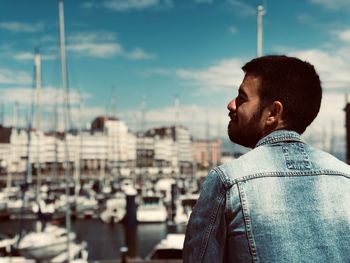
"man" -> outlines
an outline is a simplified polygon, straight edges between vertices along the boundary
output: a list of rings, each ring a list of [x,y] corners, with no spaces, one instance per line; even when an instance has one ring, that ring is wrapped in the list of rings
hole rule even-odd
[[[234,161],[215,168],[210,172],[201,190],[201,194],[193,211],[186,232],[183,253],[184,262],[297,262],[350,262],[350,167],[329,154],[313,148],[304,142],[300,136],[317,115],[320,107],[322,92],[319,78],[312,65],[295,58],[283,56],[266,56],[254,59],[243,66],[245,76],[239,90],[238,97],[228,103],[229,117],[228,134],[231,141],[254,149]]]

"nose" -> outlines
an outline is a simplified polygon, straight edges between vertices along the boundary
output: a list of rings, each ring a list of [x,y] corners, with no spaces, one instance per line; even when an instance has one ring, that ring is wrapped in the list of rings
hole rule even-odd
[[[230,112],[235,112],[236,110],[236,99],[233,99],[228,103],[227,108]]]

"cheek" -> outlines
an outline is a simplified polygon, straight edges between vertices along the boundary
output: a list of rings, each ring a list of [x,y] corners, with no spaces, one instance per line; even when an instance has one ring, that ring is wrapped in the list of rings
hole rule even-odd
[[[260,111],[253,105],[246,104],[242,104],[240,108],[237,110],[237,114],[238,120],[239,118],[241,122],[246,122],[255,121],[253,122],[259,121],[259,120],[261,116]]]
[[[252,111],[251,110],[249,105],[245,103],[244,103],[240,105],[241,106],[237,108],[237,115],[239,115],[243,117],[246,117],[250,115]]]

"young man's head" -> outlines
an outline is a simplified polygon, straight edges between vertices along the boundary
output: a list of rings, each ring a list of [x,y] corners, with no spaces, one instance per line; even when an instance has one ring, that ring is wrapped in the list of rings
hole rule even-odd
[[[239,89],[238,97],[230,102],[227,106],[230,112],[229,115],[231,119],[228,129],[228,133],[231,140],[236,143],[249,147],[254,147],[258,140],[274,130],[283,129],[293,130],[301,134],[305,131],[306,127],[314,120],[319,111],[322,95],[322,91],[319,77],[312,65],[296,58],[283,56],[267,56],[254,59],[242,67],[245,73],[245,77]]]

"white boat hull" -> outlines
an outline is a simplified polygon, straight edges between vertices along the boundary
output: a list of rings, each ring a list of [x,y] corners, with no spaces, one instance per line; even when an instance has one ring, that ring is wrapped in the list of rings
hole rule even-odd
[[[167,212],[165,207],[162,209],[157,208],[151,209],[147,209],[143,210],[141,209],[137,211],[137,221],[141,223],[152,223],[165,222],[167,219]]]
[[[61,253],[67,249],[67,242],[63,240],[63,241],[52,244],[47,246],[37,247],[32,247],[24,248],[20,250],[20,254],[25,257],[31,258],[37,260],[41,260],[50,259],[56,256]]]

